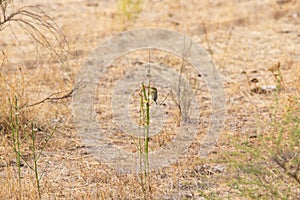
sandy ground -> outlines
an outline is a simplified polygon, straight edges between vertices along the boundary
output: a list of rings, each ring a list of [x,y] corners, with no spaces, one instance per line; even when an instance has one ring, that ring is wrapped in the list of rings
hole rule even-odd
[[[22,5],[39,5],[51,15],[66,38],[68,51],[62,64],[52,58],[47,50],[40,48],[39,53],[23,31],[18,27],[13,25],[14,35],[8,28],[0,32],[0,46],[7,56],[7,60],[0,69],[2,74],[1,87],[4,88],[0,94],[4,110],[8,111],[7,98],[15,93],[20,97],[20,104],[29,105],[37,102],[56,92],[66,93],[74,87],[75,80],[82,65],[92,51],[102,42],[122,31],[145,27],[160,27],[178,31],[188,36],[205,48],[221,75],[226,95],[227,113],[223,129],[215,149],[207,157],[200,159],[195,155],[203,135],[207,129],[211,112],[209,104],[210,97],[204,82],[190,66],[184,73],[189,80],[196,80],[197,99],[201,102],[201,117],[203,121],[200,127],[201,132],[189,149],[187,154],[171,165],[152,173],[150,178],[151,192],[150,199],[204,199],[202,191],[212,199],[240,199],[237,193],[228,187],[226,177],[230,178],[226,165],[220,161],[223,154],[234,149],[230,142],[236,138],[255,138],[261,125],[266,127],[271,113],[269,108],[274,99],[274,93],[262,90],[276,86],[276,80],[269,69],[279,62],[284,80],[284,95],[287,100],[290,96],[299,97],[300,80],[300,2],[295,0],[289,1],[255,0],[207,0],[203,1],[191,0],[146,0],[141,4],[142,10],[135,19],[126,19],[124,11],[117,10],[117,2],[110,0],[93,0],[31,1],[16,2],[16,8]],[[43,103],[26,109],[29,118],[35,120],[39,128],[39,138],[40,142],[50,134],[52,127],[59,125],[44,152],[40,164],[41,169],[45,168],[42,184],[42,199],[144,199],[143,192],[140,188],[139,175],[120,173],[100,162],[90,153],[76,131],[73,122],[71,98],[58,101]],[[125,149],[134,151],[126,135],[113,125],[113,117],[110,110],[112,90],[120,79],[129,71],[134,69],[136,62],[149,63],[147,51],[139,54],[127,55],[114,62],[105,72],[99,83],[102,90],[97,93],[98,97],[97,102],[102,106],[95,106],[99,119],[115,144],[122,145]],[[1,199],[17,199],[16,167],[11,146],[3,124],[0,151],[0,181],[4,189],[0,193]],[[178,111],[172,99],[166,97],[167,89],[160,85],[167,106],[159,108],[169,113],[166,127],[161,136],[157,135],[152,139],[153,149],[166,146],[172,139],[178,122]],[[30,169],[24,165],[23,169],[23,199],[36,199],[37,195]],[[151,62],[164,64],[180,71],[181,59],[165,53],[153,51]],[[132,95],[130,111],[136,114],[136,96]],[[29,152],[29,147],[23,148],[25,152]],[[3,119],[8,115],[2,114]],[[24,153],[29,157],[31,153]]]

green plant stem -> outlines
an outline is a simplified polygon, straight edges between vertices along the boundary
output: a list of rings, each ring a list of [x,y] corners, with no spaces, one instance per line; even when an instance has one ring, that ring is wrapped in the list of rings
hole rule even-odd
[[[38,170],[38,166],[37,164],[39,156],[37,156],[36,151],[36,133],[34,129],[34,124],[32,124],[31,130],[32,142],[32,151],[33,155],[34,171],[36,182],[37,187],[38,191],[39,199],[41,199],[40,180],[39,179]]]
[[[149,171],[149,163],[148,159],[149,147],[149,136],[150,120],[150,109],[149,98],[146,105],[146,125],[145,130],[146,128],[145,135],[145,143],[144,147],[145,159],[146,175]]]
[[[141,125],[143,126],[144,134],[144,143],[142,147],[141,134],[139,136],[139,142],[140,148],[139,146],[140,158],[140,169],[141,171],[140,176],[141,184],[145,199],[148,199],[148,195],[150,191],[149,178],[149,160],[148,156],[149,152],[149,140],[150,120],[150,97],[149,99],[150,93],[150,81],[147,87],[148,89],[146,93],[146,88],[144,84],[142,84],[142,88],[140,96],[141,97],[140,104],[140,115]]]
[[[20,144],[21,146],[20,139],[19,129],[18,108],[18,100],[16,96],[15,95],[15,100],[14,104],[12,103],[10,99],[9,98],[10,110],[10,128],[12,133],[13,147],[15,153],[17,169],[18,170],[18,174],[19,192],[19,198],[21,198],[22,191],[21,182],[21,159]]]
[[[143,159],[142,155],[143,155],[142,143],[141,137],[142,137],[141,131],[139,131],[138,146],[139,155],[140,161],[140,178],[143,191],[144,191],[143,180],[143,173],[142,169],[143,163]],[[144,100],[143,96],[144,90],[145,89],[143,84],[142,83],[142,88],[140,96],[140,125],[143,126],[144,126]]]
[[[149,147],[149,137],[150,119],[150,97],[149,99],[150,93],[150,82],[149,80],[147,93],[146,95],[146,90],[144,84],[142,84],[142,85],[144,96],[146,100],[146,122],[144,126],[145,133],[144,135],[145,139],[144,144],[145,168],[145,177],[146,177],[149,170],[149,163],[148,159]]]

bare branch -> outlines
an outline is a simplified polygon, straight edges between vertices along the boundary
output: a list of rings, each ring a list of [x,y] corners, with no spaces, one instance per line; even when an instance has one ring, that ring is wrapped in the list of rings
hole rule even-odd
[[[39,6],[25,6],[18,9],[14,11],[9,12],[9,7],[12,1],[6,0],[0,0],[0,31],[13,24],[14,23],[21,27],[26,34],[32,39],[33,43],[36,43],[35,48],[36,46],[37,50],[39,45],[46,48],[50,51],[52,56],[56,59],[62,64],[64,64],[66,59],[60,52],[64,52],[68,53],[68,45],[65,37],[58,26],[50,16]]]
[[[294,174],[287,169],[286,164],[285,162],[281,162],[278,157],[279,156],[276,156],[272,158],[275,163],[284,170],[286,174],[292,178],[299,184],[300,184],[300,180],[297,174],[299,171],[298,172],[299,166],[298,164],[297,169]]]
[[[74,89],[73,89],[66,94],[62,96],[58,97],[52,97],[54,96],[62,93],[64,92],[57,92],[50,95],[46,98],[42,100],[32,104],[26,106],[26,107],[30,107],[38,105],[47,101],[61,100],[64,99],[71,97],[74,91]]]

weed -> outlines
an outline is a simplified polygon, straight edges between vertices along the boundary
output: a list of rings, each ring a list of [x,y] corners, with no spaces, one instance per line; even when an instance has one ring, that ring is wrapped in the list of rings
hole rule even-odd
[[[147,87],[143,84],[142,84],[140,92],[140,125],[142,125],[143,129],[143,134],[139,134],[139,143],[138,141],[139,147],[138,145],[140,160],[140,179],[142,190],[144,194],[144,199],[148,199],[151,190],[151,186],[149,182],[150,178],[149,161],[148,153],[149,155],[149,141],[150,119],[150,115],[151,97],[151,93],[150,80]],[[144,141],[141,140],[143,139]]]
[[[118,0],[118,2],[117,3],[119,12],[125,16],[128,20],[132,20],[138,17],[138,15],[142,10],[142,0]]]
[[[19,189],[19,199],[21,199],[22,190],[21,173],[21,169],[22,165],[21,162],[22,160],[26,165],[28,167],[33,171],[35,179],[38,195],[39,199],[41,199],[41,186],[40,182],[46,168],[47,168],[47,164],[41,173],[39,173],[38,161],[40,160],[42,154],[50,139],[53,137],[56,127],[53,130],[50,134],[44,141],[44,142],[41,146],[39,151],[37,151],[38,146],[37,141],[37,129],[35,124],[27,119],[19,108],[18,100],[16,96],[13,101],[9,99],[10,109],[10,113],[9,122],[11,135],[12,145],[15,155],[16,162],[17,168],[17,173]],[[21,146],[29,146],[31,150],[32,157],[31,159],[33,164],[30,164],[30,162],[24,155],[25,152],[23,152]]]
[[[25,166],[33,172],[36,192],[36,198],[42,199],[41,180],[47,167],[47,162],[43,170],[39,168],[39,163],[49,140],[53,137],[56,127],[51,132],[42,143],[38,139],[38,130],[34,120],[30,120],[26,109],[28,96],[26,95],[24,75],[21,67],[19,65],[19,74],[12,78],[8,78],[5,73],[0,72],[0,83],[1,95],[6,98],[1,99],[0,132],[7,136],[8,146],[11,146],[15,157],[17,180],[18,186],[15,198],[20,199],[26,194],[26,190],[27,184],[22,173]],[[36,53],[40,56],[40,47],[47,49],[54,58],[66,67],[65,58],[61,53],[66,51],[67,44],[63,35],[59,28],[48,14],[38,6],[24,6],[19,8],[15,5],[13,0],[0,0],[0,32],[7,33],[3,30],[8,29],[13,37],[19,43],[18,36],[15,31],[21,30],[29,37],[30,41],[36,49]],[[5,66],[9,64],[8,56],[4,50],[0,49],[4,57],[0,62],[1,71]]]
[[[234,180],[231,186],[239,191],[239,193],[242,197],[265,199],[297,199],[300,194],[296,190],[300,185],[300,152],[299,146],[300,136],[300,122],[299,118],[300,106],[300,102],[295,98],[289,97],[288,103],[284,102],[281,97],[280,89],[285,85],[279,67],[279,63],[272,72],[277,81],[277,91],[275,94],[275,99],[274,104],[270,109],[272,113],[270,121],[265,126],[260,129],[260,134],[249,142],[245,142],[245,137],[236,141],[236,150],[235,155],[230,155],[229,158],[231,165],[234,169]]]
[[[68,44],[63,33],[61,31],[57,24],[53,20],[53,18],[49,15],[39,6],[24,6],[18,9],[15,9],[14,0],[2,0],[0,3],[0,32],[7,28],[13,33],[11,33],[18,42],[18,34],[13,31],[18,31],[18,26],[30,39],[31,43],[35,46],[37,55],[39,57],[41,57],[40,52],[41,51],[40,47],[47,49],[50,53],[51,57],[60,62],[60,64],[64,67],[66,71],[70,71],[68,64],[66,62],[66,58],[68,50]]]

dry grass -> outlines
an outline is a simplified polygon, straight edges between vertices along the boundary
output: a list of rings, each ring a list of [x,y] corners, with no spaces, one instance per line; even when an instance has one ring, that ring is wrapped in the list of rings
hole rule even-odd
[[[69,45],[68,68],[48,55],[46,50],[40,49],[41,56],[37,56],[34,44],[18,28],[14,31],[19,41],[7,29],[0,32],[0,50],[4,52],[0,57],[0,183],[0,199],[18,199],[20,193],[17,182],[17,168],[11,144],[11,137],[8,119],[9,115],[9,107],[8,98],[18,97],[23,113],[29,121],[35,121],[38,127],[38,149],[54,127],[59,126],[42,155],[39,167],[45,170],[41,183],[43,199],[144,199],[138,176],[134,174],[120,174],[99,162],[88,152],[76,132],[72,123],[71,98],[55,101],[50,101],[31,107],[25,106],[41,101],[56,92],[62,92],[59,96],[69,92],[82,64],[90,52],[104,39],[120,31],[147,26],[158,26],[177,30],[192,37],[208,50],[223,78],[226,93],[227,117],[223,132],[214,151],[202,160],[195,155],[202,138],[200,134],[187,153],[175,163],[151,174],[149,182],[151,186],[151,199],[229,199],[278,198],[295,199],[300,197],[299,184],[268,156],[270,152],[261,147],[274,147],[277,133],[283,130],[283,149],[287,150],[291,137],[288,133],[300,121],[296,111],[299,105],[300,91],[300,1],[295,1],[279,4],[272,0],[252,1],[223,0],[211,1],[172,1],[144,0],[143,9],[136,19],[126,19],[113,1],[75,1],[71,0],[59,1],[45,1],[38,1],[41,7],[47,10],[64,33]],[[133,55],[117,61],[105,73],[101,87],[106,90],[99,95],[99,103],[104,102],[97,109],[102,112],[98,117],[108,129],[112,129],[109,95],[117,80],[126,74],[126,70],[133,69],[135,60],[147,63],[149,57]],[[201,130],[206,130],[210,116],[209,97],[202,81],[194,72],[188,71],[184,73],[191,81],[196,80],[197,96],[204,109],[201,114],[204,120]],[[36,199],[38,196],[33,174],[25,165],[21,167],[22,175],[22,199]],[[280,61],[284,86],[278,95],[274,92],[257,92],[253,89],[277,84],[275,77],[268,69]],[[152,59],[179,69],[180,59],[158,52]],[[163,146],[171,139],[170,135],[163,134],[154,138],[155,148]],[[168,122],[172,131],[176,123],[176,110],[171,107]],[[130,149],[130,144],[120,140],[117,130],[113,130],[113,141]],[[26,157],[30,159],[30,148],[25,142],[21,149]],[[289,169],[294,170],[299,161],[299,145],[292,150],[298,152],[298,161],[288,164]],[[294,117],[286,123],[280,124],[290,113]],[[252,172],[258,169],[262,172],[261,176]],[[252,163],[258,168],[245,168]],[[243,180],[254,181],[247,185]],[[268,186],[276,185],[276,191]],[[27,5],[35,2],[26,0]],[[26,119],[21,123],[26,126]],[[260,148],[260,152],[253,151]],[[259,152],[261,156],[255,156]]]

